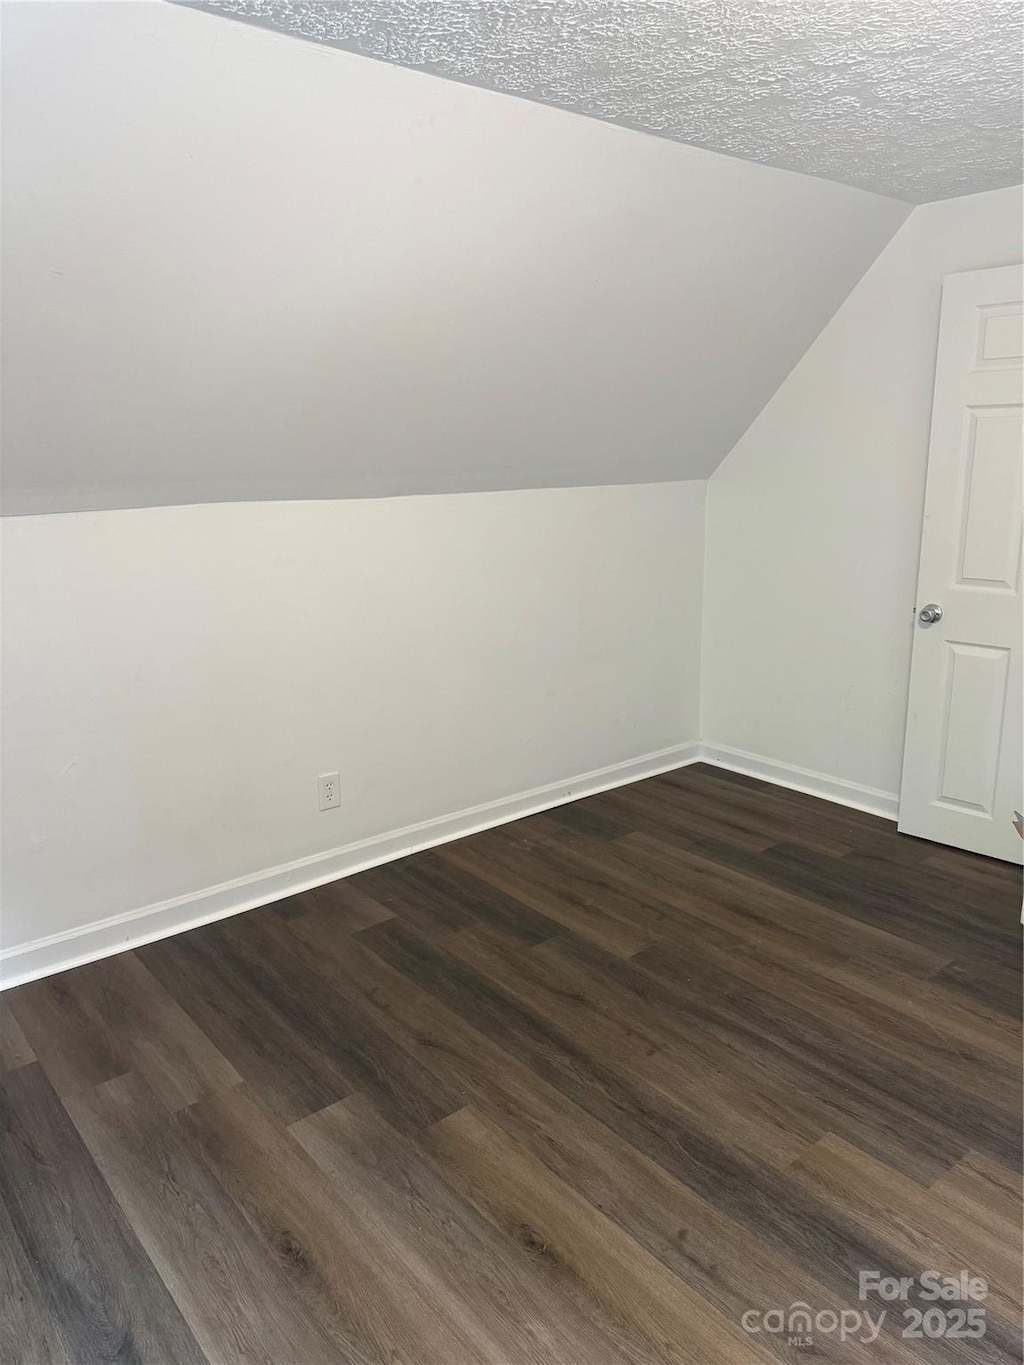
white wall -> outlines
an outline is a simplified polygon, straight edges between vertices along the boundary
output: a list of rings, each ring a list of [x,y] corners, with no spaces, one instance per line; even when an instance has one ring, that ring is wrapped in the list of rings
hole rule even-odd
[[[34,969],[219,912],[577,790],[668,764],[699,737],[893,793],[898,776],[940,282],[944,272],[1020,259],[1018,195],[1008,191],[918,209],[739,442],[710,485],[702,719],[700,715],[704,482],[632,483],[710,471],[906,213],[907,206],[160,4],[25,3],[4,11],[5,451],[8,509],[134,507],[9,518],[4,526],[4,866],[0,947]],[[343,501],[340,495],[559,483],[608,486]],[[315,774],[341,771],[342,809],[316,811]]]
[[[922,206],[914,212],[709,481],[702,723],[703,740],[887,794],[890,802],[899,787],[941,286],[946,274],[1021,260],[1021,190],[1008,189]]]
[[[8,0],[3,5],[4,510],[26,512],[214,501],[383,495],[699,478],[712,470],[909,210],[908,205],[826,181],[726,157],[153,0],[114,3]]]
[[[4,950],[487,803],[627,763],[697,738],[705,484],[692,483],[379,500],[230,504],[24,517],[4,522],[4,862],[2,940]],[[55,966],[79,951],[123,941],[141,928],[128,923],[112,937],[60,944],[33,965]],[[326,814],[317,811],[315,777],[334,768],[341,772],[342,807]],[[140,925],[165,932],[198,913],[186,903]],[[291,881],[342,870],[350,861],[296,870]],[[245,900],[245,887],[211,904],[214,910]]]

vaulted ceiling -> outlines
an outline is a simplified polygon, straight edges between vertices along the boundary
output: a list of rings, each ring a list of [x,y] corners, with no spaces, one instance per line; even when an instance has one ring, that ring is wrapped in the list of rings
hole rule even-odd
[[[1020,183],[1022,154],[1022,8],[1020,0],[326,0],[191,0],[198,6],[355,52],[561,107],[720,152],[864,187],[918,203]]]
[[[836,183],[717,154],[161,2],[83,5],[74,0],[25,0],[6,6],[4,18],[4,511],[17,513],[223,500],[365,496],[702,478],[718,465],[910,210],[908,204]]]

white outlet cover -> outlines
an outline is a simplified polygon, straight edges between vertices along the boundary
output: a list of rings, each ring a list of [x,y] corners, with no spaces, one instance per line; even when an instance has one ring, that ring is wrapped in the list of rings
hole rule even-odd
[[[340,778],[338,772],[320,774],[317,780],[319,809],[323,811],[338,807],[340,803]]]

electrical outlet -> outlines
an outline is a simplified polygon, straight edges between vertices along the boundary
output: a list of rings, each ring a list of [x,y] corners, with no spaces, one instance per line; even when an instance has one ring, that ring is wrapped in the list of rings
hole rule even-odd
[[[340,780],[338,771],[319,775],[317,782],[319,809],[323,811],[338,807],[340,803]]]

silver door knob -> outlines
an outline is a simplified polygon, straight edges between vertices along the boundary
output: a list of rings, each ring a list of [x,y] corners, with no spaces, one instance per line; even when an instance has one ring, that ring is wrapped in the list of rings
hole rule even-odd
[[[918,616],[921,623],[926,625],[935,623],[941,620],[943,616],[943,610],[941,606],[937,604],[931,603],[925,606],[919,611]]]

